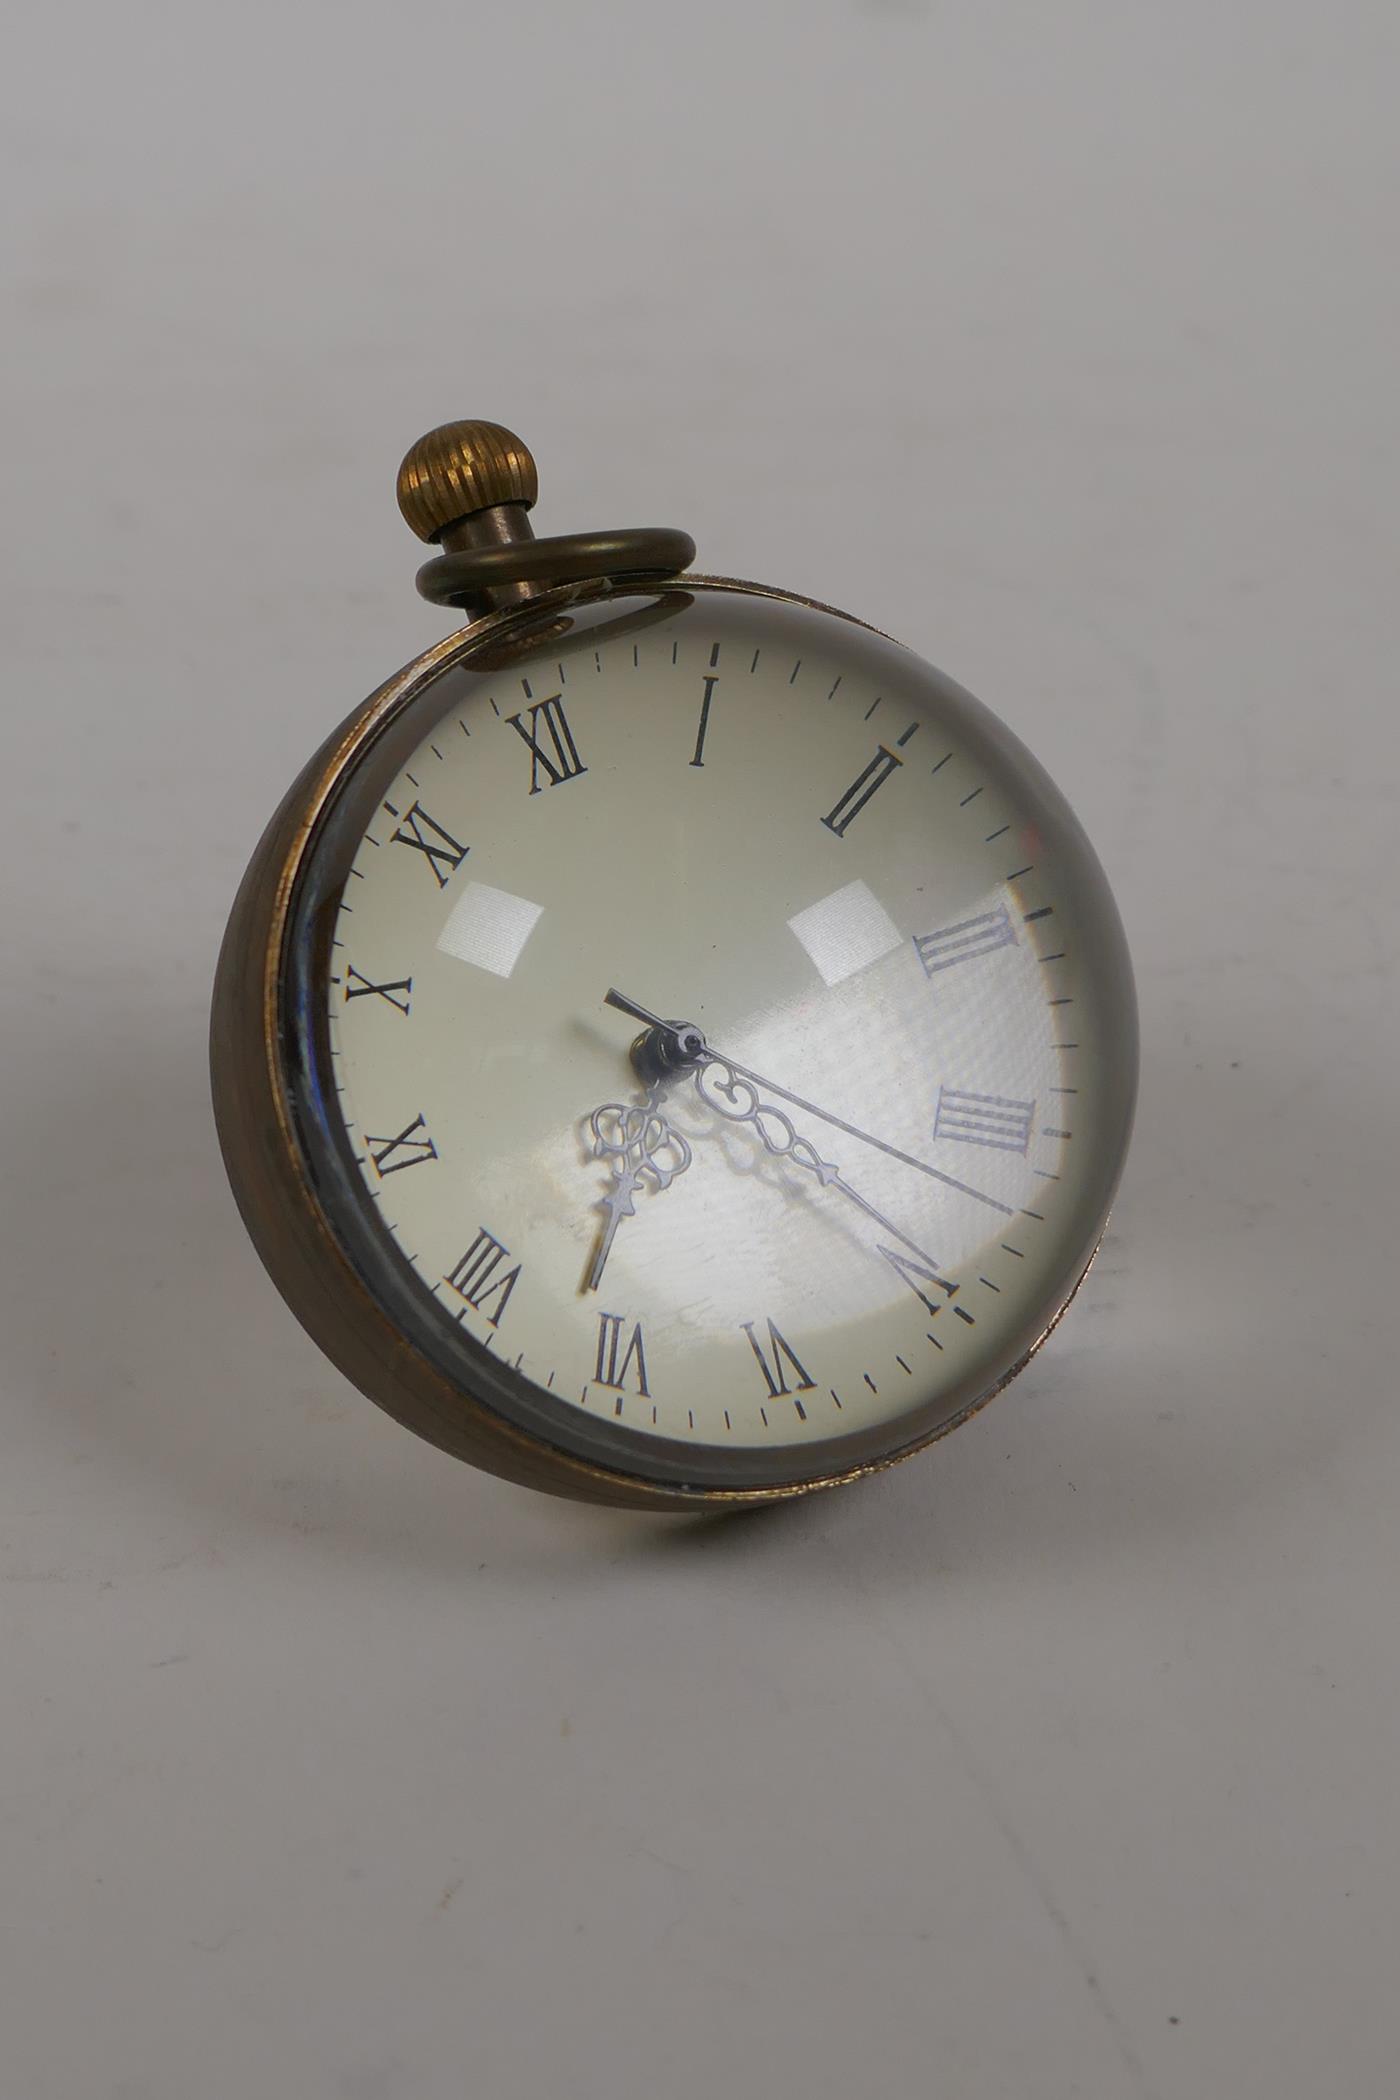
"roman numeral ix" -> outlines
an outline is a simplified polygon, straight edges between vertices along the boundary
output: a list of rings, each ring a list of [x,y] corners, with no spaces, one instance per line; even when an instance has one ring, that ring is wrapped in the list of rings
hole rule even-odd
[[[562,705],[562,695],[530,705],[528,729],[519,713],[506,718],[531,751],[531,796],[540,792],[542,784],[553,786],[581,776],[587,769],[580,757]],[[542,739],[547,737],[549,746],[547,750]]]
[[[366,1136],[365,1142],[372,1162],[380,1177],[438,1158],[435,1143],[427,1131],[425,1119],[421,1113],[395,1137]]]
[[[480,1227],[471,1245],[445,1280],[473,1309],[487,1313],[490,1326],[498,1328],[521,1272],[520,1262],[502,1272],[502,1265],[511,1261],[509,1250],[484,1227]]]
[[[1026,1155],[1034,1117],[1035,1103],[939,1087],[933,1136]]]
[[[914,945],[926,975],[930,980],[937,973],[952,966],[992,952],[1006,945],[1015,945],[1017,937],[1005,905],[932,933],[914,938]]]
[[[742,1323],[753,1353],[762,1373],[770,1398],[789,1397],[793,1389],[787,1382],[786,1369],[790,1368],[795,1375],[797,1391],[814,1390],[814,1381],[770,1317],[767,1321],[769,1354],[756,1336],[754,1322]]]
[[[599,1329],[595,1378],[596,1383],[620,1392],[624,1387],[630,1370],[634,1370],[639,1394],[649,1398],[641,1323],[634,1324],[625,1351],[622,1347],[624,1316],[602,1312],[599,1316]]]
[[[451,875],[466,857],[469,849],[458,842],[415,801],[391,836],[392,840],[414,848],[423,854],[440,888],[445,887]],[[383,805],[391,815],[399,815],[392,805]]]
[[[345,986],[345,1001],[375,994],[404,1015],[409,1014],[412,979],[380,983],[373,982],[355,967],[350,964]]]

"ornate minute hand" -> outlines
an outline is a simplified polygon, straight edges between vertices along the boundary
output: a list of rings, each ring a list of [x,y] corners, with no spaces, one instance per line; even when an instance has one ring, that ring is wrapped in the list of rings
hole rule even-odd
[[[883,1140],[714,1050],[694,1023],[666,1021],[615,989],[609,989],[604,1002],[649,1027],[648,1051],[660,1072],[677,1071],[717,1063],[747,1082],[781,1098],[952,1189],[1008,1217],[1015,1215],[1014,1208]],[[848,1188],[848,1192],[866,1209],[870,1208]]]

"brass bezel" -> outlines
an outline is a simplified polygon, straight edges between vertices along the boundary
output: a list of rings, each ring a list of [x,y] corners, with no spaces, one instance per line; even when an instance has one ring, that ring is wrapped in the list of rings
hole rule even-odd
[[[1097,1242],[1040,1333],[1012,1367],[954,1416],[899,1448],[817,1477],[760,1486],[676,1486],[591,1463],[509,1423],[476,1394],[442,1374],[388,1318],[349,1260],[318,1198],[297,1129],[286,1051],[285,973],[289,920],[300,874],[343,781],[399,712],[431,679],[575,605],[619,598],[684,596],[701,591],[733,593],[806,607],[880,635],[868,622],[800,594],[737,579],[689,575],[659,582],[607,581],[537,592],[528,603],[494,611],[437,642],[391,677],[334,730],[291,786],[253,854],[234,903],[217,967],[211,1018],[211,1082],[218,1135],[230,1182],[253,1244],[284,1300],[326,1355],[360,1391],[417,1434],[484,1470],[542,1491],[613,1506],[676,1512],[764,1505],[838,1486],[889,1468],[957,1428],[1019,1374],[1058,1324],[1093,1261]]]

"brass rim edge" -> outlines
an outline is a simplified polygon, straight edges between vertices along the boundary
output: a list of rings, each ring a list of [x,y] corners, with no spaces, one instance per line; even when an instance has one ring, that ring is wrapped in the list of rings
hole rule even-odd
[[[281,984],[291,904],[310,848],[351,759],[367,750],[423,685],[481,644],[570,604],[641,593],[660,596],[702,589],[791,603],[817,610],[905,647],[874,625],[825,602],[781,588],[730,577],[690,573],[653,580],[604,579],[594,591],[581,582],[538,593],[527,603],[492,611],[433,644],[375,689],[349,720],[305,795],[289,842],[283,849],[263,934],[261,1019],[264,1074],[277,1122],[283,1158],[290,1164],[305,1214],[313,1221],[322,1258],[332,1261],[340,1279],[381,1323],[388,1324],[342,1246],[310,1179],[281,1052],[284,1018]],[[662,1484],[575,1456],[507,1421],[468,1390],[444,1379],[461,1406],[558,1489],[585,1482],[605,1492],[587,1499],[664,1513],[693,1514],[720,1507],[755,1507],[823,1492],[891,1469],[964,1424],[1017,1377],[1053,1333],[1081,1287],[1102,1243],[1102,1228],[1084,1267],[1041,1333],[995,1383],[947,1421],[902,1448],[808,1480],[738,1488]],[[392,1339],[418,1363],[427,1363],[413,1343],[394,1329]]]

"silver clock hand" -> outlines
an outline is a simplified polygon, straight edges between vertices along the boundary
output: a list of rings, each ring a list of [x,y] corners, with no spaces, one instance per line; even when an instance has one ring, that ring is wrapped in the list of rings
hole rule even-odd
[[[1015,1216],[1014,1208],[874,1135],[710,1048],[701,1030],[692,1023],[664,1020],[613,988],[604,996],[607,1004],[641,1022],[652,1031],[651,1053],[662,1074],[717,1062],[739,1076],[952,1189],[979,1202],[1005,1216]]]
[[[815,1174],[822,1187],[834,1187],[914,1254],[928,1271],[937,1274],[938,1266],[924,1250],[853,1187],[833,1162],[822,1159],[808,1140],[799,1134],[785,1113],[760,1098],[752,1082],[724,1059],[713,1054],[692,1069],[697,1091],[703,1102],[731,1121],[751,1124],[766,1150],[775,1158],[784,1159]],[[717,1073],[728,1074],[714,1081],[715,1092],[709,1090],[710,1075]],[[778,1135],[769,1125],[778,1125]]]
[[[608,1160],[612,1184],[599,1205],[607,1216],[582,1289],[597,1290],[621,1219],[635,1214],[635,1193],[647,1177],[658,1194],[691,1165],[692,1152],[686,1138],[657,1111],[659,1083],[650,1087],[643,1104],[606,1103],[593,1111],[588,1119],[594,1158]]]

